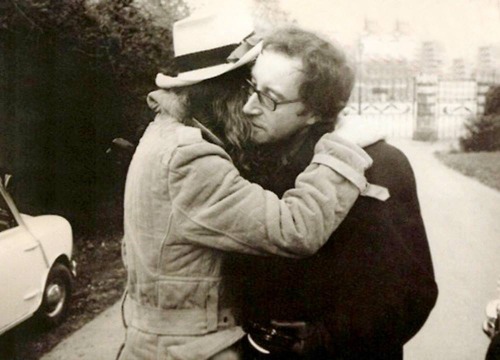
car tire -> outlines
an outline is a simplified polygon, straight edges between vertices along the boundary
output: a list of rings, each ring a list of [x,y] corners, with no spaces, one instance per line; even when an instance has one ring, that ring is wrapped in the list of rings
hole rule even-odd
[[[44,290],[42,302],[40,307],[35,314],[36,319],[43,327],[53,327],[58,325],[63,321],[66,316],[68,311],[72,288],[72,276],[68,267],[60,263],[55,263],[50,270],[47,279]]]

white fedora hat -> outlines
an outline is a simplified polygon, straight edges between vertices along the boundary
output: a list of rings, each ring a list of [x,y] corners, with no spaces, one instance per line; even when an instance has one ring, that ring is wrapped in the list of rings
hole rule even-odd
[[[250,12],[233,7],[228,8],[209,13],[198,13],[179,21],[174,24],[173,33],[175,62],[180,72],[177,76],[169,76],[159,73],[156,77],[156,85],[161,88],[170,88],[191,85],[207,79],[214,78],[246,64],[256,59],[261,49],[261,41],[253,34],[254,26]]]

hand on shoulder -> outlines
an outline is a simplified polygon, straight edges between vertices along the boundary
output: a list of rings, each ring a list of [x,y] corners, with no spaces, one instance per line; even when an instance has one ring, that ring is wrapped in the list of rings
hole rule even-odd
[[[362,147],[368,146],[386,138],[387,135],[385,131],[375,119],[355,117],[345,117],[340,119],[335,129],[334,133],[341,137],[350,141]]]

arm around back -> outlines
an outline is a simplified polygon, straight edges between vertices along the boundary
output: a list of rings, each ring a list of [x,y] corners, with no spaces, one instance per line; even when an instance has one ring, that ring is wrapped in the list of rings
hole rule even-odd
[[[325,242],[345,217],[360,193],[359,179],[364,180],[363,171],[372,164],[369,156],[360,148],[332,134],[327,134],[318,143],[315,154],[324,156],[310,165],[296,179],[295,188],[287,191],[281,200],[271,192],[242,178],[226,154],[220,147],[201,141],[178,147],[174,152],[168,165],[170,194],[173,206],[172,215],[182,241],[227,251],[255,254],[273,254],[290,257],[303,257],[315,253]]]

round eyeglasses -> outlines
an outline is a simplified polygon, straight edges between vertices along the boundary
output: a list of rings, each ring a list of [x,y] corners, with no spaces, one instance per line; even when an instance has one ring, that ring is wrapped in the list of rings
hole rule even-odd
[[[271,111],[275,111],[278,105],[281,105],[294,103],[301,102],[303,99],[287,100],[281,101],[279,102],[273,99],[268,95],[258,90],[253,82],[247,79],[246,80],[248,85],[247,89],[249,97],[256,92],[259,103],[266,108]]]

